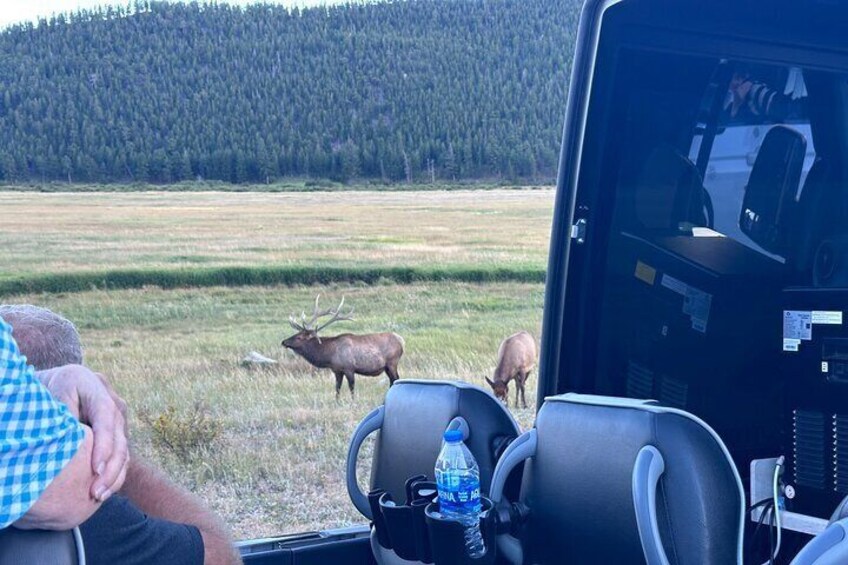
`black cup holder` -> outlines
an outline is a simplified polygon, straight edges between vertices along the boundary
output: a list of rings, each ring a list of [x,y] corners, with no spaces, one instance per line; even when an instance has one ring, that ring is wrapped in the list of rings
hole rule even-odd
[[[393,500],[391,494],[381,490],[373,491],[367,496],[372,509],[374,528],[378,543],[384,548],[392,550],[398,557],[406,560],[432,563],[425,518],[425,509],[437,496],[436,485],[423,475],[411,478],[406,483],[406,504],[399,504]]]
[[[368,499],[374,517],[373,522],[376,537],[380,546],[395,553],[399,557],[406,560],[438,565],[486,565],[495,563],[496,549],[496,519],[490,499],[482,498],[481,530],[486,550],[484,556],[474,559],[467,555],[465,545],[464,526],[458,522],[444,518],[440,513],[435,484],[422,475],[408,479],[406,486],[407,504],[397,504],[389,493],[379,489],[368,494]]]
[[[431,503],[426,508],[425,513],[433,562],[437,565],[487,565],[495,563],[496,557],[496,537],[497,531],[496,517],[491,500],[481,496],[482,510],[480,516],[480,527],[486,553],[476,559],[468,555],[465,545],[465,526],[454,520],[444,518],[440,512],[438,502]]]
[[[391,549],[391,543],[383,515],[379,503],[379,499],[386,491],[382,489],[372,490],[368,495],[368,502],[372,512],[374,529],[379,544],[387,549]]]

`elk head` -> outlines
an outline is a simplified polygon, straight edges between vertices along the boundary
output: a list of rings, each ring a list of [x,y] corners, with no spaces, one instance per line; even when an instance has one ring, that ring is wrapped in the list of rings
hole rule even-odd
[[[322,342],[317,333],[335,322],[345,320],[353,320],[353,311],[352,307],[347,313],[342,313],[345,299],[343,297],[339,305],[334,309],[319,310],[319,304],[320,294],[316,297],[312,315],[308,321],[305,312],[301,313],[300,319],[295,318],[293,315],[289,317],[289,322],[292,327],[297,333],[282,341],[281,345],[286,348],[298,351],[311,342],[315,341],[319,344]],[[317,325],[319,319],[326,317],[330,316],[329,320],[320,325]]]
[[[493,381],[487,377],[485,377],[486,382],[490,385],[496,398],[500,400],[502,403],[507,404],[508,400],[508,383],[498,380]]]

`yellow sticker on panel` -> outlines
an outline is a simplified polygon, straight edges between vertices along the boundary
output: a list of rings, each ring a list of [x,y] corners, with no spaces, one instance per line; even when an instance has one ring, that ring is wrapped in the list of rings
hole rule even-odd
[[[634,276],[640,280],[650,285],[654,284],[656,276],[656,269],[638,260],[636,266]]]

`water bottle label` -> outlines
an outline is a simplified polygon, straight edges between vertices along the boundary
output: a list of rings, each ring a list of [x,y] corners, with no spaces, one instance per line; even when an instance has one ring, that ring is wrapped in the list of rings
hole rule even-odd
[[[458,480],[456,485],[446,485],[452,490],[439,490],[439,496],[440,502],[452,505],[466,505],[479,503],[480,497],[480,489],[459,490]]]
[[[449,513],[459,512],[457,513],[480,512],[480,486],[479,479],[458,473],[444,473],[437,477],[440,506]]]

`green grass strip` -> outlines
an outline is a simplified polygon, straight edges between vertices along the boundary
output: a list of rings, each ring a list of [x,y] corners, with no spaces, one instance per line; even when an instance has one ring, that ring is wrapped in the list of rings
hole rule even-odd
[[[33,293],[81,292],[96,289],[124,289],[154,286],[165,288],[228,286],[314,285],[335,283],[396,284],[447,281],[480,283],[503,282],[526,282],[537,283],[545,281],[545,269],[521,268],[480,268],[459,266],[439,268],[418,267],[330,268],[286,267],[236,267],[172,269],[118,270],[39,275],[34,275],[0,281],[0,296]]]

